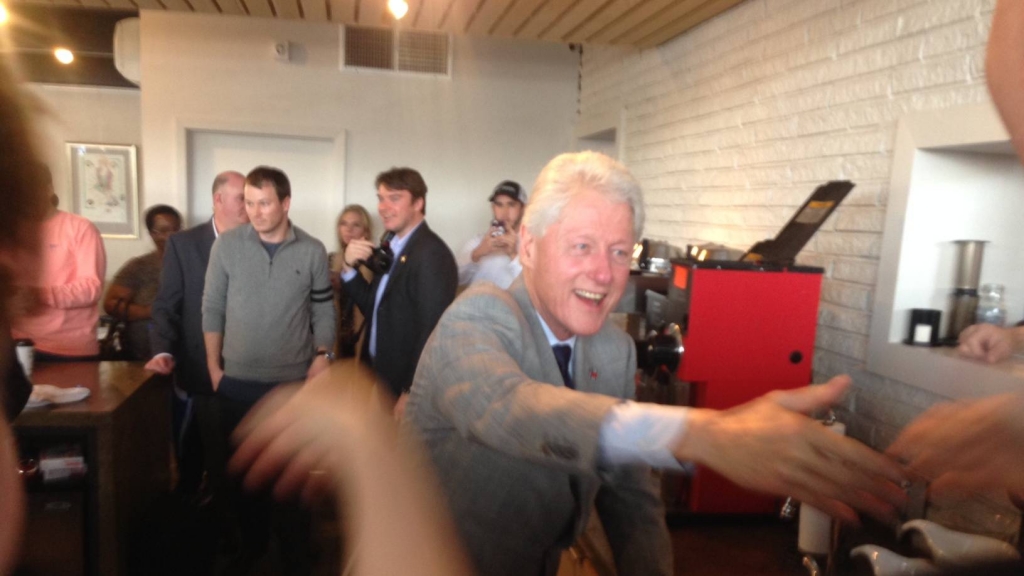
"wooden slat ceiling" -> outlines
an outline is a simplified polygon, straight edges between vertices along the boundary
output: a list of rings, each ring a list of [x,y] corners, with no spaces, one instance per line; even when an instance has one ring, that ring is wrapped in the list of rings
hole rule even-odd
[[[553,41],[558,42],[632,46],[646,48],[657,46],[744,0],[407,0],[411,6],[401,25],[415,29],[476,35]],[[131,8],[240,15],[370,26],[391,26],[395,22],[386,7],[387,0],[13,0],[14,4],[24,3],[90,7]]]

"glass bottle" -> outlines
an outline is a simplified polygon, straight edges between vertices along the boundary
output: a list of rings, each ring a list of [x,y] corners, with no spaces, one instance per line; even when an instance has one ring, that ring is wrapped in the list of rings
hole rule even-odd
[[[984,323],[993,324],[1001,327],[1005,325],[1007,314],[1004,298],[1004,293],[1005,287],[1001,284],[983,284],[979,292],[979,299],[976,311],[975,323]]]

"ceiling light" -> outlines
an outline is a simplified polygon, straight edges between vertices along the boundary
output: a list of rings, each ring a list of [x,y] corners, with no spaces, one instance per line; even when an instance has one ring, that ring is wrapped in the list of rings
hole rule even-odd
[[[6,24],[9,20],[9,12],[4,4],[0,2],[0,25]]]
[[[387,7],[397,21],[399,20],[407,14],[409,7],[408,3],[404,0],[388,0]]]
[[[74,54],[69,50],[65,48],[55,48],[54,51],[54,55],[57,60],[61,63],[67,65],[74,61]]]

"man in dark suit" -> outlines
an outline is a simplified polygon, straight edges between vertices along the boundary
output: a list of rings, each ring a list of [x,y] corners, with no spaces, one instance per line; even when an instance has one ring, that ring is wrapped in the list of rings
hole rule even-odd
[[[179,467],[179,492],[194,493],[200,488],[204,471],[208,473],[211,483],[216,484],[223,470],[224,449],[221,445],[217,411],[206,360],[201,311],[206,271],[212,246],[218,235],[248,222],[243,196],[244,176],[238,172],[226,171],[217,175],[213,184],[213,216],[211,220],[169,237],[163,261],[159,292],[152,306],[151,344],[155,354],[145,368],[161,374],[175,374],[173,431]]]
[[[342,274],[344,288],[368,320],[368,336],[364,341],[361,358],[373,366],[399,401],[396,411],[400,412],[414,375],[420,354],[431,332],[444,311],[453,300],[457,289],[458,271],[452,251],[424,222],[427,187],[421,175],[411,168],[394,168],[378,175],[376,182],[379,214],[387,231],[395,234],[389,243],[395,257],[390,269],[378,274],[369,283],[354,268],[371,257],[373,246],[368,240],[353,240],[346,249]]]

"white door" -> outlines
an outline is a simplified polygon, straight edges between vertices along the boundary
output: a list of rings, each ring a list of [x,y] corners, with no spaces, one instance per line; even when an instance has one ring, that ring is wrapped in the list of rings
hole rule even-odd
[[[236,170],[244,175],[257,166],[264,165],[280,169],[288,176],[291,185],[292,195],[289,217],[294,224],[322,241],[330,252],[336,248],[335,220],[344,204],[339,175],[343,173],[343,166],[337,166],[333,140],[207,131],[190,131],[188,143],[189,181],[189,223],[194,225],[207,220],[212,216],[212,183],[217,173],[227,170]]]

